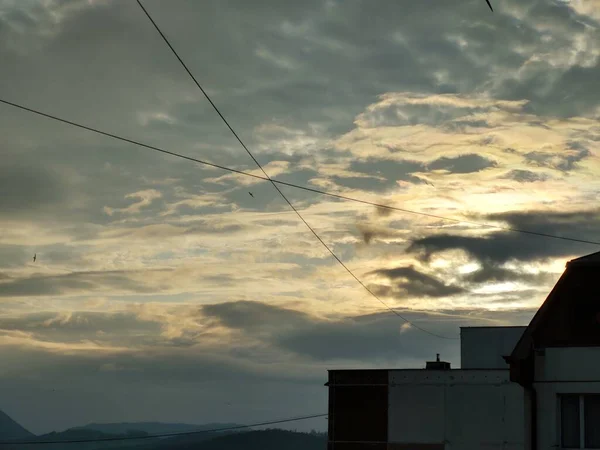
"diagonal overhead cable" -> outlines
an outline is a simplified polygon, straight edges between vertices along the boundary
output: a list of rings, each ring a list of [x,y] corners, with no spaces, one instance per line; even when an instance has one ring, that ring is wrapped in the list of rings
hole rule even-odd
[[[596,246],[600,246],[600,242],[565,236],[556,235],[528,230],[454,218],[417,211],[379,203],[300,185],[258,175],[196,158],[151,145],[92,127],[75,122],[0,98],[1,103],[50,119],[114,139],[132,144],[151,150],[214,168],[245,176],[278,184],[342,200],[351,201],[389,210],[427,217],[460,224],[472,225],[541,237],[587,244]]]
[[[4,104],[50,119],[121,141],[133,144],[154,151],[215,168],[246,176],[296,188],[349,201],[353,201],[378,207],[455,222],[482,226],[514,232],[523,233],[549,238],[564,240],[600,246],[600,242],[591,241],[559,236],[536,232],[473,222],[439,216],[377,203],[336,194],[276,180],[216,164],[167,150],[124,137],[49,114],[0,98],[0,103]],[[393,313],[415,328],[433,336],[445,339],[460,339],[457,337],[449,337],[436,334],[414,324],[396,311],[382,300],[363,283],[333,252],[307,223],[302,219],[319,240],[333,256],[352,276],[362,286],[375,298]],[[291,204],[294,213],[301,215]]]
[[[490,0],[486,0],[487,4],[492,12],[493,12],[493,10],[492,6],[490,2]]]
[[[141,0],[136,0],[138,4],[171,51],[216,112],[240,144],[252,159],[264,175],[264,177],[250,175],[270,182],[292,209],[297,213],[300,218],[317,238],[337,260],[341,263],[337,257],[321,239],[299,213],[279,188],[277,184],[289,186],[324,195],[371,205],[381,208],[414,214],[415,212],[409,210],[376,203],[315,189],[275,180],[269,177],[261,165],[230,124],[192,73],[178,53],[144,6]],[[577,242],[595,245],[600,245],[600,242],[565,237],[507,227],[500,227],[493,225],[455,219],[452,219],[437,215],[419,212],[416,214],[442,220],[446,220],[459,223],[483,226],[490,228],[503,229],[507,231],[516,232]],[[489,0],[486,0],[490,8],[493,10]]]
[[[19,445],[42,445],[65,444],[100,442],[123,441],[135,440],[154,439],[171,437],[186,436],[210,433],[238,430],[267,425],[278,424],[317,418],[326,416],[329,414],[314,414],[312,415],[263,422],[246,425],[241,425],[203,430],[183,432],[178,432],[158,434],[153,434],[137,436],[128,436],[90,439],[50,440],[4,441],[0,441],[0,445],[14,446]]]
[[[324,241],[305,219],[281,190],[277,184],[270,178],[262,166],[236,132],[189,69],[150,14],[140,0],[136,1],[152,24],[179,62],[225,124],[240,144],[248,154],[266,178],[315,237],[341,266],[370,294],[393,313],[412,326],[430,335],[446,339],[458,339],[458,337],[449,337],[436,334],[416,325],[400,314],[380,298],[366,285],[357,277]]]

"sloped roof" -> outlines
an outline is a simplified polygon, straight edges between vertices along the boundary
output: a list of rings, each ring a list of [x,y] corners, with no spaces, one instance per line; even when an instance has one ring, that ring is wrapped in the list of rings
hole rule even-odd
[[[600,269],[600,252],[592,254],[571,260],[566,265],[566,269],[561,276],[556,284],[534,316],[527,328],[516,345],[511,355],[506,359],[511,365],[515,365],[526,360],[530,356],[533,349],[533,338],[536,333],[547,321],[551,320],[552,311],[559,303],[561,299],[567,300],[571,300],[571,291],[578,288],[587,279],[583,279],[581,274],[589,271],[582,272],[578,269],[584,268],[588,268],[596,266]]]
[[[592,254],[577,258],[572,260],[567,263],[567,268],[568,266],[581,265],[600,265],[600,252],[597,252]]]

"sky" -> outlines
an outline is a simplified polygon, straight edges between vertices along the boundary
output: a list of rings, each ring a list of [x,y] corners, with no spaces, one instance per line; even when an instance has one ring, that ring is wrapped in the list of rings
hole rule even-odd
[[[147,1],[143,3],[216,104],[271,178],[413,211],[499,227],[459,223],[347,201],[282,186],[283,193],[340,259],[382,300],[420,328],[457,338],[460,326],[526,325],[572,258],[598,251],[597,246],[505,231],[512,228],[600,241],[600,125],[600,0],[493,0],[494,14],[482,0],[257,0]],[[196,164],[0,105],[0,408],[36,434],[94,422],[143,421],[248,423],[327,411],[327,369],[346,368],[420,368],[437,354],[459,368],[459,340],[435,338],[404,322],[362,288],[327,252],[268,182]],[[0,0],[0,98],[161,148],[255,174],[260,171],[210,106],[133,0]],[[326,428],[322,418],[288,426],[301,430]]]

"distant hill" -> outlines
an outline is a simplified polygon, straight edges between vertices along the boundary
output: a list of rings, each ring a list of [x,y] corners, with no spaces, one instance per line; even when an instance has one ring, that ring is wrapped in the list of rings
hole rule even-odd
[[[233,433],[222,436],[214,436],[210,439],[199,441],[197,437],[191,436],[170,439],[158,442],[149,442],[143,446],[128,446],[120,447],[119,450],[241,450],[326,450],[327,444],[326,433],[316,434],[301,433],[283,430],[274,429],[268,430]]]
[[[110,434],[104,433],[94,430],[70,430],[61,432],[52,432],[47,434],[36,436],[33,435],[20,440],[25,440],[29,442],[44,442],[43,450],[72,450],[75,448],[82,450],[119,449],[124,445],[124,441],[116,440],[116,438],[124,437],[124,433],[116,434]],[[30,450],[43,448],[38,444],[33,444],[29,445],[25,444],[15,445],[7,444],[0,446],[1,450]],[[70,444],[52,444],[51,441],[69,441],[92,440],[92,439],[115,439],[111,441],[103,442],[82,442]],[[143,432],[134,432],[129,435],[143,436],[148,434]],[[132,443],[134,442],[139,443],[143,441],[127,441]]]
[[[151,434],[176,433],[190,431],[198,431],[239,426],[239,424],[231,423],[213,423],[200,425],[177,423],[147,422],[133,422],[131,423],[93,423],[82,426],[71,428],[65,431],[90,430],[94,430],[109,434],[126,434],[133,431]]]
[[[199,450],[236,450],[240,449],[249,450],[326,450],[327,444],[327,439],[325,434],[315,434],[301,433],[283,430],[275,430],[254,431],[217,437],[199,444],[185,443],[178,444],[174,443],[165,443],[164,446],[155,448],[162,450],[186,450],[190,449]]]
[[[44,450],[106,450],[237,450],[326,450],[327,438],[326,433],[301,433],[276,429],[257,431],[233,430],[226,432],[211,432],[158,439],[113,440],[102,442],[63,444],[45,444]],[[192,430],[197,431],[236,426],[235,424],[210,424],[200,425],[178,424],[168,424],[156,422],[101,424],[93,424],[38,436],[33,435],[5,414],[0,411],[0,441],[23,440],[36,442],[69,441],[96,439],[111,439],[126,436],[145,436],[149,434],[178,433]],[[39,450],[41,445],[8,445],[2,445],[2,450]]]
[[[134,449],[144,450],[158,448],[171,448],[170,443],[187,443],[192,442],[196,444],[227,434],[227,432],[215,432],[207,431],[203,433],[159,439],[143,439],[119,440],[120,437],[146,436],[150,434],[177,433],[183,433],[187,431],[199,431],[238,426],[234,424],[221,424],[217,423],[201,425],[159,423],[159,422],[133,423],[91,424],[80,427],[71,428],[61,432],[53,432],[37,436],[32,434],[19,440],[31,441],[32,445],[2,445],[1,450],[29,450],[40,449],[40,445],[32,442],[44,442],[44,450],[73,450],[75,445],[78,450],[109,450]],[[80,442],[69,444],[52,444],[51,441],[85,441],[94,439],[105,440],[101,442]],[[101,431],[95,428],[99,428],[106,431]],[[139,430],[141,428],[149,431]]]
[[[30,432],[23,427],[11,418],[6,414],[0,410],[0,440],[7,440],[28,439],[34,437],[34,434]]]

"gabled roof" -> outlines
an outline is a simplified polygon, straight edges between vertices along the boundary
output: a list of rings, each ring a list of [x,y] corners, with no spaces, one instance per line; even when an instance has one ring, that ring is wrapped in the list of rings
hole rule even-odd
[[[532,349],[532,336],[534,332],[543,321],[554,299],[558,298],[557,293],[565,282],[567,271],[565,271],[534,316],[516,345],[513,351],[509,357],[510,361],[522,360],[527,357]]]
[[[592,254],[571,260],[566,265],[566,269],[563,273],[554,287],[534,316],[520,339],[517,343],[511,355],[505,359],[511,364],[511,369],[525,362],[530,357],[534,349],[534,337],[543,325],[555,318],[556,314],[551,311],[558,311],[566,306],[559,306],[568,302],[567,310],[572,309],[577,305],[571,302],[575,298],[571,295],[575,289],[581,289],[581,285],[589,280],[589,275],[582,276],[581,274],[589,271],[587,270],[581,271],[581,269],[595,268],[596,265],[600,271],[600,252]],[[580,301],[576,304],[581,304],[585,299],[575,296]],[[515,374],[519,371],[515,369]]]
[[[600,265],[600,252],[597,252],[592,254],[577,258],[572,260],[567,263],[567,268],[568,266],[581,265]]]

